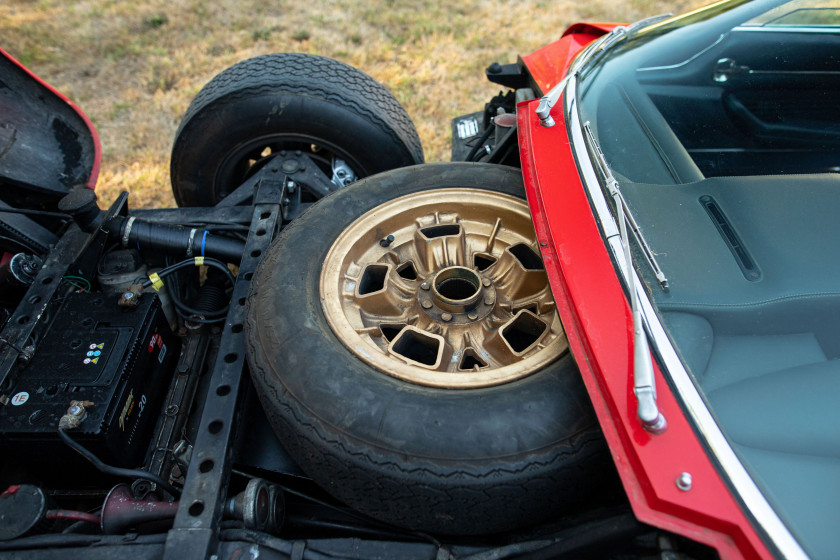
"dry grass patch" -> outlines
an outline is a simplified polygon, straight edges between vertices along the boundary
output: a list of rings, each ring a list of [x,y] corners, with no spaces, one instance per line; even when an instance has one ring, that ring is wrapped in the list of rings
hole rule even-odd
[[[84,0],[72,3],[55,0],[12,0],[0,5],[0,32],[4,48],[82,107],[97,125],[105,152],[99,188],[106,201],[122,188],[132,191],[132,206],[173,206],[168,177],[169,154],[177,126],[191,99],[210,78],[225,68],[245,58],[273,52],[303,52],[333,57],[363,70],[388,87],[403,104],[416,123],[428,161],[449,160],[450,118],[480,109],[499,88],[484,79],[484,68],[493,61],[512,62],[519,53],[528,53],[559,37],[563,29],[576,21],[631,21],[662,12],[680,12],[699,3],[695,0],[629,0],[617,5],[606,0],[545,2],[538,0],[504,1],[470,0],[454,3],[426,0],[411,2],[394,0],[297,2],[282,0],[268,3],[251,0],[151,0],[142,3],[119,0]]]

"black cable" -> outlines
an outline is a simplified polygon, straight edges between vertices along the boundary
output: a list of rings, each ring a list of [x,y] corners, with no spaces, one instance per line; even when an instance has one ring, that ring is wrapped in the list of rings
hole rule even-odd
[[[162,278],[178,270],[194,266],[198,266],[196,258],[190,258],[166,267],[156,273],[158,277]],[[226,265],[217,259],[203,257],[199,257],[204,265],[216,268],[224,273],[230,282],[231,286],[235,285],[235,278]],[[143,284],[144,288],[152,285],[152,279],[146,279]]]
[[[0,541],[0,551],[5,551],[35,549],[67,547],[97,546],[113,546],[161,544],[165,543],[167,534],[165,533],[145,535],[136,535],[128,541],[123,535],[104,536],[100,535],[64,534],[43,534],[24,537],[8,541]]]
[[[480,138],[466,157],[464,161],[470,162],[474,161],[476,155],[483,147],[490,135],[494,131],[495,127],[491,120],[491,123],[485,130]]]
[[[136,469],[130,469],[110,466],[102,462],[98,457],[75,441],[63,430],[59,428],[58,433],[61,439],[70,447],[91,463],[100,471],[106,474],[114,476],[148,480],[155,483],[168,493],[177,498],[180,497],[180,491],[156,474]]]
[[[178,291],[174,289],[170,291],[170,297],[176,309],[180,311],[179,315],[186,320],[196,323],[207,324],[217,323],[223,320],[227,314],[229,309],[229,305],[217,311],[209,311],[199,310],[189,306],[182,302],[179,295],[174,292]],[[235,278],[226,265],[220,261],[210,258],[204,258],[200,262],[193,258],[187,259],[166,267],[156,273],[159,278],[172,274],[182,269],[194,266],[199,262],[217,269],[223,272],[232,286],[235,286]],[[144,288],[152,285],[153,281],[148,277],[142,284]],[[196,315],[200,317],[188,317],[191,315]],[[203,320],[200,316],[206,317]],[[181,313],[189,315],[185,316]]]
[[[25,252],[37,255],[42,255],[47,251],[40,250],[35,246],[27,243],[23,240],[22,240],[0,235],[0,247],[10,253]]]
[[[72,218],[69,214],[63,213],[30,209],[8,208],[0,207],[0,213],[27,214],[39,216],[60,218],[68,220]]]
[[[300,529],[317,529],[322,530],[319,534],[325,534],[323,530],[344,532],[352,534],[357,537],[375,537],[380,540],[385,539],[405,539],[408,537],[416,537],[417,542],[427,542],[417,536],[410,533],[402,532],[388,531],[371,527],[366,527],[333,521],[314,519],[302,516],[291,516],[287,514],[284,518],[284,526],[290,526]]]

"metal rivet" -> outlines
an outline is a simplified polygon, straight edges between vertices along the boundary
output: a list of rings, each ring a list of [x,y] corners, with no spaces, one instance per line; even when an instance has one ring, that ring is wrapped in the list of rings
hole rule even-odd
[[[691,474],[687,472],[683,472],[678,476],[676,480],[676,484],[677,488],[685,492],[689,491],[692,487],[692,478]]]
[[[428,282],[423,282],[420,287],[424,290],[429,290],[430,288],[430,286]]]
[[[468,318],[473,321],[477,319],[478,318],[478,314],[476,312],[472,312],[468,314]]]
[[[425,309],[429,309],[433,306],[432,305],[431,301],[426,300],[421,302],[421,306]]]
[[[485,305],[493,305],[494,301],[495,300],[491,297],[487,297],[484,301]]]
[[[482,280],[482,284],[484,287],[488,287],[491,285],[491,281],[489,279],[485,278]]]
[[[452,319],[452,315],[449,313],[444,313],[441,315],[441,319],[445,322],[451,321]]]

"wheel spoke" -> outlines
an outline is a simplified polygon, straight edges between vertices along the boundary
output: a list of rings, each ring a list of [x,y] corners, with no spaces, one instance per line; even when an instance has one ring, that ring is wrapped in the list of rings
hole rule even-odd
[[[436,223],[416,228],[414,239],[414,248],[425,270],[432,271],[450,266],[461,265],[465,264],[465,238],[464,229],[460,223]]]

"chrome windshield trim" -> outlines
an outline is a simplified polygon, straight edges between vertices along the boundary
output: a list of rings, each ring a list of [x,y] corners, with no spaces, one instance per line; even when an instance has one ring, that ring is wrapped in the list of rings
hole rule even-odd
[[[836,34],[840,33],[840,26],[834,25],[827,25],[823,26],[817,25],[792,25],[788,26],[784,25],[744,25],[733,28],[732,31],[745,32],[785,33],[819,33]]]
[[[654,347],[663,360],[665,367],[662,373],[669,376],[681,401],[687,410],[691,420],[712,452],[738,497],[769,540],[786,559],[808,559],[808,556],[762,493],[726,439],[680,359],[655,311],[641,280],[635,270],[628,270],[623,258],[623,250],[616,220],[609,207],[584,141],[583,124],[576,95],[577,78],[572,76],[567,85],[563,97],[571,147],[576,158],[583,181],[605,234],[608,244],[626,286],[634,286],[641,309],[642,317]]]

